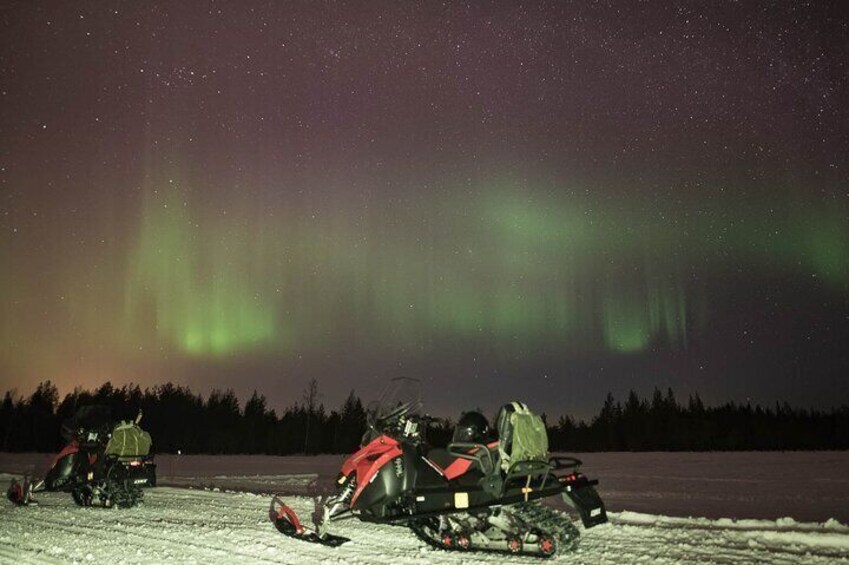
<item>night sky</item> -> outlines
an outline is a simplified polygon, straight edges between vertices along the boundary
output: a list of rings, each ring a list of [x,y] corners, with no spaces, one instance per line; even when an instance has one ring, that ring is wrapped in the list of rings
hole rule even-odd
[[[316,377],[325,403],[335,407],[352,388],[368,399],[392,376],[421,377],[432,412],[448,415],[474,405],[490,411],[516,396],[548,414],[592,415],[610,390],[617,396],[671,386],[683,398],[697,390],[708,403],[788,401],[797,406],[829,407],[849,401],[849,23],[839,2],[470,3],[404,2],[21,2],[4,2],[0,14],[0,387],[28,394],[40,380],[52,379],[63,392],[104,383],[154,385],[170,380],[201,392],[232,386],[243,399],[257,388],[278,409],[300,400],[308,379]]]

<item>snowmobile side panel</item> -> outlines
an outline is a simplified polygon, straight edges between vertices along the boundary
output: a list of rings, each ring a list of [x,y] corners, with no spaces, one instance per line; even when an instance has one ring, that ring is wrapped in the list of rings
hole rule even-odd
[[[397,441],[385,436],[380,436],[371,442],[346,461],[343,466],[343,472],[346,476],[355,470],[356,472],[357,486],[350,504],[353,509],[366,488],[370,486],[376,475],[389,463],[394,459],[402,455],[402,451]],[[393,483],[388,475],[382,478],[388,487]],[[368,497],[372,503],[376,502],[380,499],[375,497],[375,493]]]
[[[442,470],[436,463],[422,455],[418,455],[419,459],[412,461],[405,459],[405,465],[407,469],[412,468],[416,468],[416,479],[413,489],[444,486],[446,479]]]
[[[51,491],[55,491],[70,487],[70,483],[78,474],[87,462],[87,458],[77,450],[73,450],[69,451],[63,450],[52,466],[45,475],[44,482],[46,490]]]
[[[51,462],[51,467],[55,466],[57,462],[66,456],[70,454],[79,452],[80,448],[78,443],[76,440],[72,440],[62,448],[62,450],[54,456]]]
[[[557,495],[563,492],[563,487],[553,480],[543,488],[532,488],[528,489],[523,486],[512,486],[505,489],[502,495],[495,496],[479,485],[462,485],[454,483],[438,487],[424,487],[416,489],[411,495],[414,500],[413,511],[410,515],[401,515],[398,520],[408,520],[413,518],[430,516],[434,514],[472,511],[484,509],[496,505],[506,505],[523,503]],[[393,522],[398,521],[388,516],[386,521]]]
[[[421,468],[426,466],[429,470],[433,470],[426,465],[424,465],[419,450],[412,446],[407,444],[400,444],[402,452],[402,457],[398,460],[393,462],[396,474],[400,475],[402,492],[409,492],[413,490],[418,482],[418,475]]]
[[[380,435],[351,455],[343,462],[342,469],[342,474],[347,475],[355,471],[360,472],[365,472],[371,467],[370,463],[380,455],[394,448],[400,451],[398,441],[385,435]],[[358,480],[363,479],[358,474]]]
[[[368,474],[368,482],[364,484],[359,484],[351,503],[351,507],[376,518],[382,518],[387,517],[388,505],[398,499],[404,491],[404,478],[403,457],[393,457],[393,452],[388,452],[379,457]]]

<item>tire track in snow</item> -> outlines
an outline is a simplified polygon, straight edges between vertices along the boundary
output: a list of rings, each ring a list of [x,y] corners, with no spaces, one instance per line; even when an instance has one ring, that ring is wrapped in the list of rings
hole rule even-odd
[[[619,549],[624,553],[629,552],[634,559],[645,555],[670,557],[675,562],[745,563],[792,564],[800,563],[815,564],[849,563],[849,535],[835,534],[845,539],[847,550],[826,546],[812,546],[794,542],[792,538],[781,539],[783,532],[779,530],[760,530],[724,528],[713,523],[703,525],[696,522],[680,527],[670,524],[636,524],[618,521],[614,514],[611,524],[584,532],[584,547],[599,544],[607,548],[614,539],[622,542]],[[636,551],[628,547],[627,540],[632,541]],[[770,542],[773,533],[779,538]],[[758,540],[758,534],[767,534]]]
[[[726,541],[750,548],[761,546],[773,549],[779,548],[784,552],[796,555],[818,554],[824,556],[845,557],[849,552],[849,528],[836,524],[811,524],[797,523],[791,520],[775,522],[760,520],[750,520],[734,521],[728,519],[710,520],[699,518],[680,518],[645,515],[628,512],[610,514],[610,521],[620,527],[641,527],[659,533],[670,531],[683,535],[687,532],[692,532],[701,538],[705,536],[718,536]]]
[[[541,563],[534,558],[440,551],[427,547],[406,528],[349,521],[337,524],[333,531],[351,538],[353,542],[334,549],[290,539],[279,534],[266,518],[270,497],[250,494],[162,487],[147,492],[146,503],[133,509],[77,508],[66,494],[43,494],[43,505],[29,508],[6,507],[0,511],[0,540],[12,542],[0,548],[0,562],[21,565],[32,563],[62,563],[85,560],[90,554],[95,563],[157,563],[169,560],[181,563],[235,562],[246,563],[326,563],[422,565],[431,563],[466,564]],[[667,565],[752,563],[762,565],[849,565],[849,550],[843,551],[839,543],[833,548],[795,544],[793,535],[807,536],[813,525],[799,524],[797,529],[731,527],[727,522],[631,515],[631,522],[613,513],[613,523],[582,532],[582,540],[577,551],[560,557],[554,562],[575,565],[608,565],[645,562]],[[310,497],[287,497],[297,513],[308,520],[314,506]]]
[[[148,531],[152,526],[156,527],[156,522],[140,520],[133,523],[134,530],[124,529],[119,532],[107,533],[100,530],[102,526],[112,527],[116,525],[100,523],[88,525],[70,524],[61,520],[52,520],[39,516],[28,521],[30,529],[39,526],[49,527],[54,535],[59,532],[71,534],[89,542],[94,538],[107,542],[113,542],[122,546],[127,546],[138,551],[143,548],[153,554],[143,559],[148,562],[156,562],[162,559],[176,558],[181,561],[186,558],[180,556],[188,548],[201,549],[201,554],[194,556],[196,560],[202,561],[210,557],[247,559],[252,562],[279,563],[278,560],[264,558],[260,555],[240,550],[238,546],[203,543],[199,542],[196,535],[185,535],[178,537],[168,534],[166,530],[160,530],[154,533]],[[129,560],[133,561],[132,557],[122,556],[121,561]],[[130,538],[119,541],[115,538]],[[134,543],[142,540],[142,544]],[[122,527],[125,521],[120,521]],[[164,553],[165,557],[158,557]]]
[[[0,563],[14,563],[18,565],[41,565],[60,562],[52,559],[43,551],[37,547],[16,543],[10,539],[0,539]]]
[[[659,532],[637,526],[610,525],[597,528],[589,532],[583,531],[582,549],[591,555],[614,556],[610,561],[603,560],[598,561],[592,556],[584,563],[634,563],[648,560],[654,563],[715,563],[719,564],[756,563],[775,565],[794,564],[801,563],[796,555],[785,556],[768,551],[764,554],[757,552],[752,548],[742,547],[728,539],[693,531],[686,537],[675,531]]]
[[[62,533],[89,542],[94,538],[108,545],[117,538],[130,538],[123,540],[132,547],[144,549],[153,554],[170,553],[176,555],[185,554],[186,546],[201,550],[202,556],[212,553],[217,557],[234,556],[248,559],[254,562],[279,563],[277,559],[268,559],[258,554],[241,551],[238,546],[231,543],[200,543],[196,515],[181,507],[182,518],[156,516],[157,511],[169,512],[168,505],[155,504],[154,508],[146,509],[142,506],[132,509],[79,508],[71,503],[60,510],[50,501],[49,505],[15,509],[18,514],[17,522],[24,532],[47,528],[53,538]],[[208,533],[213,535],[236,528],[249,527],[251,535],[257,524],[249,515],[242,515],[242,519],[235,523],[228,523],[218,520]],[[222,512],[233,512],[233,505],[220,505]],[[67,495],[46,495],[50,498],[67,497]],[[162,520],[168,520],[170,527],[163,527]],[[177,534],[168,533],[176,528]],[[248,546],[255,541],[248,539]]]

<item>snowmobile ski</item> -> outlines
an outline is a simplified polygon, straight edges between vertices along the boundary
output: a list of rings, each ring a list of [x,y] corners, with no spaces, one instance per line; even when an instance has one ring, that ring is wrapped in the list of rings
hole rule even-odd
[[[278,496],[273,497],[269,511],[269,517],[279,532],[289,537],[303,541],[320,544],[330,547],[337,547],[351,540],[345,537],[323,532],[319,533],[320,527],[316,529],[309,528],[303,525],[297,515],[289,506],[282,502]]]
[[[10,486],[7,491],[7,499],[17,506],[37,505],[38,504],[32,497],[32,484],[29,477],[25,476],[22,484],[15,479],[12,479]]]

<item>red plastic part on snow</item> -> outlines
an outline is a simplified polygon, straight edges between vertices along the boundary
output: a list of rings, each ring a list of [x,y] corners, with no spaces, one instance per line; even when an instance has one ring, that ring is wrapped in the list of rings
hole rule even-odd
[[[23,489],[20,483],[13,479],[11,484],[7,492],[7,497],[13,504],[20,505],[24,505],[25,503],[23,493]]]
[[[26,506],[34,502],[31,497],[31,484],[27,476],[26,478],[25,476],[23,484],[12,478],[11,484],[7,491],[7,499],[14,504],[18,506]]]
[[[303,541],[320,544],[332,547],[337,547],[350,540],[347,538],[326,533],[320,535],[317,531],[306,527],[302,525],[296,513],[278,497],[273,497],[269,511],[269,517],[279,532],[287,536]]]
[[[302,535],[305,529],[301,524],[295,512],[278,498],[274,497],[269,513],[269,517],[276,525],[281,521],[280,525],[287,529],[291,529],[294,535]],[[277,507],[275,510],[275,503],[277,503]]]

